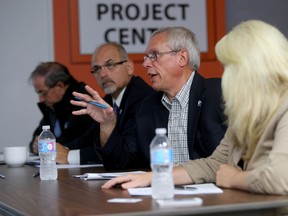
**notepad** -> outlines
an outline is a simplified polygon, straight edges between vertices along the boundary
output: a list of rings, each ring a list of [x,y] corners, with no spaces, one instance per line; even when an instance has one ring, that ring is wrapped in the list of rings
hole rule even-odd
[[[185,195],[204,194],[216,194],[223,193],[223,190],[211,183],[208,183],[204,184],[200,184],[186,185],[187,188],[192,187],[193,187],[193,190],[189,189],[177,189],[175,186],[174,193],[176,195]],[[143,188],[132,188],[128,189],[129,194],[132,196],[138,196],[136,195],[145,196],[151,196],[152,194],[152,192],[151,187],[147,187]]]
[[[122,172],[106,173],[87,173],[80,175],[74,175],[74,177],[79,178],[86,180],[108,180],[114,178],[118,176],[121,176],[127,174],[133,174],[146,173],[143,171],[133,171],[131,172]]]

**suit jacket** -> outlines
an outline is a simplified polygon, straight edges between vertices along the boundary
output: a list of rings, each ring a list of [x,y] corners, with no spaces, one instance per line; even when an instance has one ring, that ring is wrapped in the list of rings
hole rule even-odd
[[[288,166],[288,96],[283,104],[282,104],[269,122],[256,147],[254,153],[248,163],[244,164],[243,170],[250,171],[246,179],[246,184],[250,192],[269,194],[288,194],[288,175],[286,170]],[[189,174],[195,183],[212,182],[216,182],[216,172],[221,164],[229,164],[240,169],[242,169],[239,165],[239,161],[241,160],[244,149],[236,145],[231,136],[234,132],[228,129],[221,143],[213,153],[211,156],[206,159],[201,159],[194,161],[189,161],[183,165],[185,169]]]
[[[99,127],[99,123],[95,121],[94,121],[88,129],[79,137],[71,142],[67,143],[66,145],[69,149],[70,150],[74,150],[76,149],[80,151],[80,164],[98,164],[102,163],[96,152],[94,148],[94,137],[99,135],[95,133]]]
[[[130,122],[135,120],[135,113],[139,106],[141,101],[148,95],[154,92],[153,88],[145,82],[142,78],[133,76],[127,86],[123,95],[119,109],[119,114],[117,120],[116,126],[114,130],[121,136],[126,130],[127,125],[130,125]],[[80,164],[97,163],[101,163],[101,155],[96,154],[94,143],[94,140],[99,143],[99,133],[100,127],[99,123],[95,122],[86,132],[82,137],[76,140],[68,145],[70,149],[80,149]],[[113,102],[111,95],[106,95],[103,99],[112,106]],[[103,150],[99,150],[99,146],[95,148],[101,152]]]
[[[79,116],[72,115],[72,111],[81,109],[82,107],[75,106],[70,103],[70,100],[75,98],[74,97],[71,92],[75,91],[88,94],[84,87],[86,85],[81,82],[77,82],[76,80],[72,80],[63,97],[62,100],[57,103],[53,106],[54,110],[53,111],[43,103],[38,103],[39,108],[43,115],[43,116],[33,134],[32,139],[29,145],[30,147],[30,151],[32,152],[33,141],[35,136],[39,135],[42,131],[42,125],[50,125],[51,131],[54,132],[54,125],[56,117],[59,120],[60,126],[62,132],[60,136],[56,140],[60,143],[66,146],[66,144],[81,136],[90,126],[93,122],[89,115]]]
[[[136,118],[131,120],[126,131],[122,136],[118,132],[113,132],[101,152],[103,159],[104,166],[109,169],[144,168],[150,168],[150,153],[149,145],[155,135],[155,129],[162,127],[167,128],[168,122],[169,112],[160,101],[164,92],[157,92],[145,98],[142,102],[141,108],[137,113]],[[224,135],[226,128],[224,124],[225,118],[223,114],[221,87],[221,79],[216,78],[212,79],[205,79],[195,71],[195,73],[190,90],[188,114],[188,131],[187,136],[189,153],[190,159],[192,159],[209,156],[220,142]]]

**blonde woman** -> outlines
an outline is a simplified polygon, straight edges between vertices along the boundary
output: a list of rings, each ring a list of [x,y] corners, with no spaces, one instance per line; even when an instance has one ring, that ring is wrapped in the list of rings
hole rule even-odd
[[[261,21],[253,20],[242,23],[237,26],[217,43],[216,48],[217,57],[224,67],[224,72],[222,82],[222,88],[225,105],[225,111],[228,117],[228,130],[220,144],[210,157],[196,160],[192,160],[177,167],[173,171],[175,184],[184,184],[214,182],[220,187],[240,189],[256,193],[271,194],[288,194],[288,175],[286,171],[288,164],[288,42],[284,35],[274,27]],[[122,184],[122,188],[150,186],[151,178],[151,172],[140,175],[128,175],[110,180],[102,188],[110,188],[116,184]]]

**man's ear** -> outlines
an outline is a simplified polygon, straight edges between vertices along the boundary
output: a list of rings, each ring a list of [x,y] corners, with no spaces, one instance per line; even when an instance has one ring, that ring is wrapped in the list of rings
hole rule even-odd
[[[61,88],[64,88],[65,86],[64,82],[60,81],[55,85]]]
[[[127,62],[127,67],[129,76],[132,76],[134,73],[134,64],[132,60],[130,59],[128,59]]]
[[[189,54],[187,50],[180,50],[179,53],[180,57],[179,62],[180,66],[183,67],[188,64],[189,64]]]

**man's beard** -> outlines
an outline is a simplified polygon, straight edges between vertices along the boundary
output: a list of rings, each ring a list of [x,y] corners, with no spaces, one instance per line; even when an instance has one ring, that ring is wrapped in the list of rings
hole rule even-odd
[[[104,88],[105,95],[106,94],[112,94],[116,92],[117,88],[114,86],[110,86],[112,87],[108,87]]]

